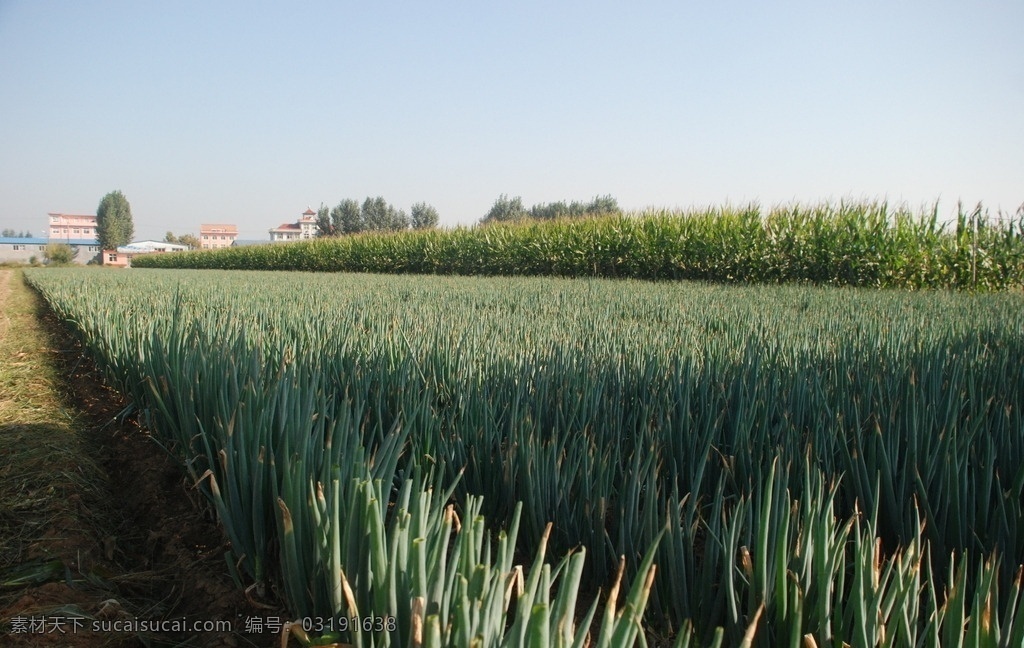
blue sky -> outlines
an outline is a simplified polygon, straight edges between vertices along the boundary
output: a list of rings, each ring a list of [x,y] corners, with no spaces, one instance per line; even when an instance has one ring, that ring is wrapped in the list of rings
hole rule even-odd
[[[829,2],[331,2],[125,2],[0,0],[0,226],[43,232],[48,211],[92,213],[105,193],[119,188],[131,201],[138,239],[197,230],[200,222],[236,222],[244,238],[266,238],[268,228],[296,218],[306,207],[380,195],[401,209],[423,200],[437,207],[445,226],[478,220],[500,194],[520,195],[527,204],[612,194],[624,208],[881,199],[918,206],[939,200],[944,216],[961,200],[1013,212],[1024,198],[1024,2]]]

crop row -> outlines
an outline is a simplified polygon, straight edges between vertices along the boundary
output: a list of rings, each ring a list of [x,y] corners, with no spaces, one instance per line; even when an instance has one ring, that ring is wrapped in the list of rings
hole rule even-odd
[[[774,283],[802,282],[869,287],[938,287],[996,289],[1024,285],[1024,213],[1007,220],[988,219],[979,208],[971,214],[961,211],[954,227],[938,223],[937,210],[915,214],[905,209],[892,210],[884,203],[777,208],[766,214],[756,207],[683,213],[660,212],[579,220],[533,222],[395,234],[368,234],[291,243],[140,257],[132,261],[136,267],[161,268],[328,271],[476,275],[512,275],[706,280],[723,282]]]
[[[554,584],[558,577],[587,590],[612,583],[623,555],[632,595],[618,618],[612,604],[605,640],[636,627],[631,618],[648,601],[645,635],[699,644],[934,645],[973,639],[1014,646],[1024,639],[1024,607],[1019,560],[1024,554],[1024,301],[1019,294],[908,293],[801,287],[744,287],[623,281],[196,272],[105,273],[67,270],[28,274],[58,313],[77,327],[87,349],[204,487],[231,537],[235,562],[255,589],[278,586],[296,614],[388,613],[402,620],[395,635],[364,637],[364,645],[405,645],[427,618],[450,646],[477,634],[487,646],[518,637],[563,636],[567,646],[586,621],[566,623],[578,589]],[[549,573],[535,561],[516,600],[513,556],[559,554],[585,547]],[[483,519],[508,532],[491,541]]]

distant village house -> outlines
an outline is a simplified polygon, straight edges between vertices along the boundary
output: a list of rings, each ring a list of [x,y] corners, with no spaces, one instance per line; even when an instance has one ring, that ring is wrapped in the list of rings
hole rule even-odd
[[[89,240],[94,241],[98,239],[97,228],[97,215],[89,215],[54,213],[49,213],[48,235],[51,242],[67,242],[73,240]]]
[[[317,233],[316,218],[316,212],[308,208],[295,223],[285,223],[269,230],[270,238],[271,242],[286,241],[292,241],[316,238]]]
[[[35,260],[41,263],[44,259],[48,240],[44,238],[18,238],[2,237],[0,241],[0,262],[19,263],[30,263]]]
[[[117,267],[130,267],[132,258],[137,255],[146,254],[171,252],[188,250],[190,246],[156,241],[140,241],[121,246],[114,250],[103,250],[103,265]]]
[[[73,263],[83,265],[97,258],[100,250],[96,234],[96,215],[52,213],[48,213],[47,237],[12,238],[8,237],[0,238],[0,262],[21,263],[46,263],[47,246],[54,243],[67,245],[71,250]]]
[[[201,249],[215,249],[227,247],[231,247],[233,243],[238,237],[238,229],[236,225],[230,224],[202,224],[200,227],[200,241]]]

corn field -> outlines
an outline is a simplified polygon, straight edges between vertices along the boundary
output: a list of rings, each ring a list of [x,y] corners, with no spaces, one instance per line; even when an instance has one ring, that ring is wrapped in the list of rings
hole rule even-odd
[[[1024,646],[1024,296],[1019,292],[980,293],[543,278],[495,278],[167,270],[113,272],[26,270],[26,277],[77,334],[109,383],[127,396],[150,429],[204,491],[232,543],[226,563],[254,596],[281,596],[295,616],[392,616],[394,628],[350,628],[338,639],[359,646],[551,646],[675,644],[681,646]]]
[[[256,270],[281,270],[473,275],[592,277],[713,281],[732,283],[806,283],[865,287],[1001,289],[1024,286],[1024,210],[1009,218],[992,217],[979,206],[970,213],[960,208],[956,224],[940,224],[937,210],[917,212],[880,203],[781,207],[765,212],[755,206],[742,209],[724,208],[685,212],[655,212],[578,220],[548,221],[396,234],[368,234],[291,243],[138,257],[132,261],[135,267]]]

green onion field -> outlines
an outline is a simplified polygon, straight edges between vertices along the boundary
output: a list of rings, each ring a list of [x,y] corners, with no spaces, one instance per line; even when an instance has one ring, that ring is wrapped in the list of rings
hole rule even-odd
[[[762,286],[583,278],[475,277],[239,271],[66,269],[25,271],[26,277],[78,335],[103,372],[203,489],[233,544],[226,561],[254,596],[281,596],[295,616],[393,619],[323,635],[358,646],[570,646],[589,645],[778,646],[1019,646],[1024,644],[1024,415],[1024,295],[1018,290],[982,293],[772,285]]]

